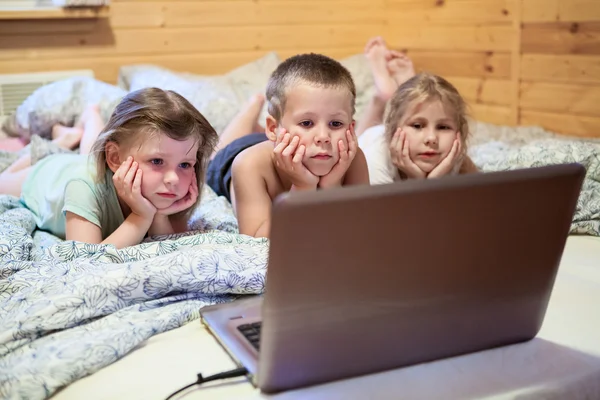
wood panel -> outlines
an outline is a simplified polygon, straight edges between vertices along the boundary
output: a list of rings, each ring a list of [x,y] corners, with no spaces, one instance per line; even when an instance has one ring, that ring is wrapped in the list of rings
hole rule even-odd
[[[580,116],[563,113],[554,113],[526,110],[521,110],[520,125],[536,125],[553,132],[586,137],[598,137],[600,130],[600,117]]]
[[[512,27],[501,25],[479,26],[450,26],[426,24],[411,24],[391,23],[385,31],[390,45],[398,48],[437,49],[447,51],[453,50],[460,51],[510,51],[514,34]]]
[[[417,71],[429,71],[446,77],[456,86],[470,104],[474,116],[483,121],[500,124],[533,123],[564,133],[600,135],[596,120],[600,117],[600,64],[600,0],[172,0],[113,0],[102,18],[3,20],[0,24],[0,73],[6,73],[91,68],[99,79],[115,84],[120,66],[141,63],[156,64],[173,70],[204,74],[220,74],[260,57],[269,51],[276,51],[283,58],[305,51],[320,52],[339,59],[361,52],[367,39],[376,35],[384,36],[390,47],[405,51],[413,60]]]
[[[520,105],[524,109],[547,111],[580,115],[587,115],[591,116],[598,115],[600,111],[600,85],[584,85],[564,84],[541,82],[521,82]]]
[[[523,22],[547,22],[560,21],[573,22],[600,21],[600,2],[597,0],[523,0],[522,5]]]
[[[0,36],[0,60],[19,59],[42,59],[72,57],[74,52],[80,57],[144,54],[193,53],[291,49],[298,51],[308,51],[314,49],[316,43],[321,48],[353,47],[358,43],[365,43],[368,38],[379,33],[381,28],[377,25],[363,25],[359,31],[350,25],[335,25],[297,26],[293,29],[287,29],[283,26],[254,26],[220,27],[144,29],[111,30],[109,26],[99,23],[93,32],[77,34]]]
[[[340,0],[315,2],[308,6],[304,0],[283,1],[277,0],[262,0],[258,1],[226,2],[220,1],[203,1],[189,2],[173,1],[165,4],[165,26],[232,26],[265,25],[270,24],[287,26],[346,23],[351,24],[383,24],[385,19],[384,0],[367,1],[359,0]],[[130,3],[129,7],[137,7],[138,3]]]
[[[449,25],[469,25],[510,24],[519,4],[518,0],[488,0],[484,1],[478,0],[446,1],[434,0],[391,0],[387,2],[390,9],[387,14],[391,23],[420,21],[431,23]]]
[[[511,111],[510,107],[498,106],[474,103],[470,103],[469,105],[471,112],[471,116],[476,119],[490,123],[494,124],[503,125],[512,125],[512,120]]]
[[[572,22],[536,23],[524,24],[521,34],[522,42],[522,53],[572,54],[600,54],[600,21],[597,22]]]
[[[397,47],[398,50],[403,50],[412,59],[416,69],[419,71],[426,71],[445,76],[476,77],[486,77],[498,79],[509,78],[510,74],[511,63],[510,54],[506,53],[486,52],[459,52],[416,50]]]
[[[511,80],[506,80],[486,79],[478,78],[446,77],[458,90],[461,94],[468,102],[493,105],[502,105],[507,106],[511,104]]]
[[[531,81],[563,82],[580,83],[596,83],[600,84],[600,55],[555,55],[523,54],[521,61],[521,79]]]
[[[153,64],[177,71],[208,75],[221,74],[264,56],[268,52],[265,50],[242,52],[183,54],[112,56],[105,56],[85,58],[60,58],[42,66],[37,59],[21,60],[8,60],[0,62],[0,73],[56,71],[75,69],[93,69],[96,79],[115,84],[118,76],[119,68],[124,65],[137,64]],[[359,53],[362,49],[356,48],[320,49],[316,48],[312,50],[337,59],[341,59]],[[277,54],[283,59],[298,53],[290,50],[277,51]]]

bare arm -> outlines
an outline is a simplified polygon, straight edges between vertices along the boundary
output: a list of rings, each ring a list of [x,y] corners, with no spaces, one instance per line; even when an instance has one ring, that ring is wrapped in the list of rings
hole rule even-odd
[[[241,234],[249,235],[255,237],[269,237],[270,229],[270,217],[272,201],[268,192],[265,180],[257,170],[256,163],[252,163],[252,158],[248,154],[240,153],[233,162],[232,169],[232,179],[231,198],[238,222],[239,230]]]
[[[362,149],[358,148],[357,153],[350,166],[348,169],[343,182],[343,186],[352,185],[369,184],[369,175],[368,168],[365,156]]]
[[[66,240],[71,240],[94,244],[112,244],[119,249],[139,244],[143,239],[151,224],[152,220],[146,220],[136,214],[130,214],[121,225],[108,237],[104,240],[102,240],[101,228],[81,216],[68,211],[66,213]]]

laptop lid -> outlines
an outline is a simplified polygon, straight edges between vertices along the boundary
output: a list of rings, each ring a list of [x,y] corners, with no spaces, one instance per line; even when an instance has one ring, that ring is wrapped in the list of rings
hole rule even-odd
[[[262,313],[262,329],[257,384],[264,392],[273,392],[410,365],[532,339],[541,326],[572,219],[585,171],[579,164],[570,164],[519,170],[448,177],[429,181],[410,181],[385,185],[348,187],[319,192],[287,194],[279,198],[273,206],[269,263]]]

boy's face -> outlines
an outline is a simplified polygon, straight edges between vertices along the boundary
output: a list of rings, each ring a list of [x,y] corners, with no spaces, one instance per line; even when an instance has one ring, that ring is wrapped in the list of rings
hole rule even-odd
[[[399,125],[405,131],[409,146],[409,152],[411,160],[422,170],[427,173],[431,172],[449,153],[452,147],[457,134],[457,125],[453,118],[445,109],[441,101],[437,100],[433,100],[417,104],[409,108],[405,118]]]
[[[339,152],[338,145],[340,138],[345,143],[347,149],[346,131],[355,126],[352,117],[352,95],[346,88],[327,88],[314,86],[300,83],[289,88],[286,99],[286,103],[277,133],[279,135],[283,127],[292,137],[299,136],[299,144],[307,148],[302,162],[310,172],[317,176],[323,176],[330,172],[339,159]]]

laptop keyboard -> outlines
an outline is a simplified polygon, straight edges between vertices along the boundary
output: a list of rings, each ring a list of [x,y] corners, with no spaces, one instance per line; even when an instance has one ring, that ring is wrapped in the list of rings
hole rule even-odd
[[[261,321],[249,324],[239,325],[237,328],[241,333],[253,346],[258,352],[259,347],[261,328]]]

